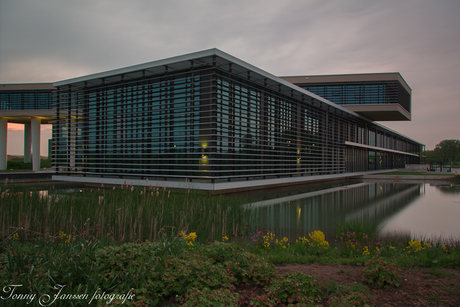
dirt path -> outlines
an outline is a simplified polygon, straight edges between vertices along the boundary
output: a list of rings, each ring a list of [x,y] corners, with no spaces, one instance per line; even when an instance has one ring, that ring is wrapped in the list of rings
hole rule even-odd
[[[348,285],[354,283],[362,283],[368,288],[373,300],[375,306],[460,306],[460,269],[440,269],[418,268],[402,270],[401,275],[403,279],[403,284],[400,288],[382,290],[378,289],[374,289],[363,283],[361,273],[363,266],[335,265],[305,265],[291,264],[289,265],[279,266],[275,267],[280,274],[284,274],[290,271],[300,271],[317,277],[317,280],[324,285],[332,281],[344,285]],[[326,300],[323,301],[323,305],[327,307]]]

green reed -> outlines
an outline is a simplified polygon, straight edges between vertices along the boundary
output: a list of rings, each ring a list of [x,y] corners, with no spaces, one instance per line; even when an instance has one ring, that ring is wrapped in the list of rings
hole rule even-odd
[[[205,242],[216,240],[221,240],[224,236],[236,238],[244,236],[254,217],[250,209],[243,207],[244,202],[236,198],[206,195],[192,190],[182,190],[172,191],[162,187],[137,187],[125,185],[121,186],[88,188],[80,193],[57,194],[41,195],[36,191],[5,186],[1,188],[0,209],[0,231],[5,234],[16,233],[20,241],[40,237],[55,237],[63,234],[86,239],[101,238],[109,238],[119,242],[150,241],[158,241],[163,236],[175,235],[182,231],[197,233],[200,241]]]

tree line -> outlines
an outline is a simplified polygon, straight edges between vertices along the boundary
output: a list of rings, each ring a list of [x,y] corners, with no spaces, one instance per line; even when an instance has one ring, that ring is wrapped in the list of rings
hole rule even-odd
[[[440,143],[436,145],[434,150],[428,150],[425,152],[426,156],[426,163],[433,164],[447,165],[454,164],[460,164],[460,140],[456,139],[452,139],[448,140],[444,140],[440,142]]]

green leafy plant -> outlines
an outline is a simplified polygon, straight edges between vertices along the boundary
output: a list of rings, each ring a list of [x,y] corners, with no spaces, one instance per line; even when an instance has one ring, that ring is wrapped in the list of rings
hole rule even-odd
[[[127,243],[117,246],[104,248],[97,251],[94,266],[93,282],[104,291],[112,293],[123,293],[128,289],[133,288],[136,295],[136,300],[148,304],[157,304],[161,299],[161,293],[158,286],[160,277],[163,270],[165,257],[168,255],[168,251],[163,244],[159,243],[143,242],[145,243]]]
[[[187,291],[185,296],[182,300],[182,307],[193,306],[209,306],[226,307],[239,306],[238,301],[239,295],[231,290],[222,288],[212,290],[207,288],[192,288]]]
[[[236,280],[221,264],[213,264],[210,259],[198,254],[190,254],[183,258],[173,258],[168,260],[165,264],[165,270],[160,278],[161,281],[159,287],[163,296],[182,295],[188,290],[192,288],[202,289],[207,288],[212,290],[222,288],[228,289],[232,288]]]
[[[334,280],[331,280],[324,285],[324,289],[323,291],[325,296],[341,296],[347,294],[351,292],[366,292],[368,288],[364,285],[360,283],[346,284],[342,284],[338,283]]]
[[[328,306],[335,307],[349,307],[356,306],[369,307],[373,306],[372,300],[366,294],[358,292],[349,292],[351,293],[338,297],[332,297],[328,302]]]
[[[264,261],[259,257],[246,251],[240,246],[234,243],[217,242],[204,246],[201,251],[205,256],[209,258],[215,263],[222,264],[236,279],[237,284],[244,282],[265,285],[269,283],[275,274],[274,266]]]
[[[272,307],[276,305],[276,304],[275,300],[270,298],[265,294],[258,296],[249,301],[249,306],[252,307]]]
[[[66,285],[66,291],[69,293],[77,293],[83,288],[89,291],[93,291],[91,279],[93,261],[95,260],[95,251],[98,245],[97,240],[89,244],[77,243],[62,241],[59,237],[55,240],[49,239],[44,239],[31,243],[27,242],[23,243],[17,242],[6,248],[5,252],[0,254],[0,279],[4,280],[6,284],[24,285],[15,289],[15,293],[22,294],[34,293],[38,296],[46,294],[55,294],[54,286],[61,285]]]
[[[365,263],[365,267],[362,272],[363,274],[364,281],[377,288],[389,288],[398,287],[401,285],[402,279],[399,274],[397,268],[392,264],[388,262],[384,261],[380,258],[374,258],[366,261]]]
[[[282,303],[294,304],[299,303],[309,304],[321,299],[322,289],[321,285],[316,282],[316,278],[310,275],[305,274],[301,272],[291,272],[274,280],[271,285],[267,288],[269,297],[277,300]]]

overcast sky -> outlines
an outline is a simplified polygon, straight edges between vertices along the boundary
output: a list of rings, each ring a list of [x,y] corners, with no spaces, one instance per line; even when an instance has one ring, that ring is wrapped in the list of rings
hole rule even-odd
[[[387,72],[399,72],[412,89],[412,122],[383,122],[382,124],[424,144],[431,150],[443,139],[460,139],[460,0],[454,0],[302,0],[91,0],[0,0],[0,83],[52,82],[165,58],[215,47],[273,74],[282,76],[299,75]],[[22,126],[9,124],[8,154],[23,154]],[[42,144],[50,137],[50,127],[42,127]],[[47,145],[42,145],[41,155],[47,155]]]

